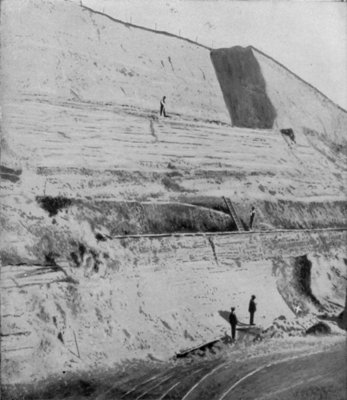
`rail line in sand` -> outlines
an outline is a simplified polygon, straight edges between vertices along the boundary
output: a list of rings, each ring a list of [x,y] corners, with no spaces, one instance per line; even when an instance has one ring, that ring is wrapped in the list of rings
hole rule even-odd
[[[280,364],[283,364],[287,362],[299,360],[304,358],[323,353],[326,351],[318,351],[309,354],[305,354],[296,356],[286,357],[282,359],[271,362],[268,362],[248,372],[230,386],[214,399],[218,400],[226,400],[238,386],[251,377],[262,371]],[[216,366],[206,373],[196,382],[182,395],[181,400],[185,400],[194,399],[194,393],[198,389],[205,383],[207,379],[218,373],[221,369],[230,367],[234,362],[223,362]],[[157,400],[164,400],[173,390],[178,388],[182,383],[182,379],[172,383],[162,394],[158,394]],[[151,394],[151,389],[148,389],[144,392],[139,394],[137,398],[139,399],[143,397]],[[160,381],[155,387],[157,387],[174,376],[168,371],[169,375],[165,379]],[[202,368],[194,371],[192,375],[196,374],[197,372],[201,372]],[[136,387],[140,387],[149,381],[147,380]],[[129,394],[134,392],[132,391],[127,393]]]

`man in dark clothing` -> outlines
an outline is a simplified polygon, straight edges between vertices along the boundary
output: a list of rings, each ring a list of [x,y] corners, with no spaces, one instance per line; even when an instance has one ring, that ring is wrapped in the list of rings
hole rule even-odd
[[[252,228],[255,215],[255,209],[253,205],[251,210],[250,217],[250,223],[249,225],[251,231]]]
[[[165,105],[166,96],[164,96],[160,102],[160,116],[164,115],[164,117],[167,117],[166,112],[166,103]]]
[[[254,322],[254,314],[256,310],[256,305],[255,300],[256,296],[254,295],[252,295],[249,304],[249,310],[248,310],[250,314],[250,325],[255,325]]]
[[[235,312],[235,308],[233,306],[231,309],[231,312],[229,316],[229,320],[231,327],[231,336],[233,342],[235,340],[236,330],[236,326],[238,322]]]

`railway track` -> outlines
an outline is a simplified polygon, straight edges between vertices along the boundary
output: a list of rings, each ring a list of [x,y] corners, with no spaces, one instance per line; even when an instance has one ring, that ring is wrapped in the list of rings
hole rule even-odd
[[[215,400],[254,399],[255,392],[259,398],[266,393],[271,392],[273,385],[278,392],[278,386],[282,386],[275,380],[285,375],[282,392],[291,391],[295,387],[299,387],[303,390],[302,386],[315,384],[319,385],[319,380],[325,381],[333,379],[343,359],[342,352],[335,349],[331,351],[322,351],[284,356],[279,359],[273,360],[268,356],[264,359],[245,362],[244,366],[234,361],[219,360],[203,366],[199,365],[184,367],[180,369],[176,366],[163,373],[158,374],[137,384],[124,394],[120,399],[129,400],[139,400],[143,399],[152,400],[200,400],[204,399]],[[112,399],[108,395],[112,389],[100,396],[96,400]],[[258,385],[259,381],[263,383],[260,387],[260,392],[254,391],[254,385]],[[303,383],[299,378],[300,374],[307,380]],[[331,369],[332,364],[337,365]],[[342,375],[338,371],[337,376]]]

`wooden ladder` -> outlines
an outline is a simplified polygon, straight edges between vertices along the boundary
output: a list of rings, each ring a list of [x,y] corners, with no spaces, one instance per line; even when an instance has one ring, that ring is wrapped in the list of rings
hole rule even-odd
[[[241,221],[237,215],[232,203],[230,200],[231,199],[225,198],[223,195],[223,199],[231,216],[233,219],[237,227],[238,231],[245,231],[241,222]]]

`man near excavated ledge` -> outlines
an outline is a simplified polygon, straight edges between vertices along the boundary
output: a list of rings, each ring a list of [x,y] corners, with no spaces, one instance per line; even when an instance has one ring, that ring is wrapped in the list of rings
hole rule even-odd
[[[254,220],[255,214],[255,208],[256,207],[252,206],[250,214],[250,218],[249,229],[252,230]]]
[[[235,341],[236,331],[236,325],[238,324],[238,320],[235,313],[235,308],[233,307],[232,306],[231,311],[229,316],[229,320],[231,327],[231,335],[232,341]]]
[[[166,106],[165,99],[166,101],[166,96],[163,96],[163,97],[160,102],[160,116],[168,117],[166,113]]]
[[[256,311],[256,305],[255,300],[256,296],[254,295],[252,295],[249,304],[249,308],[248,310],[250,314],[250,325],[255,325],[254,322],[254,315]]]

